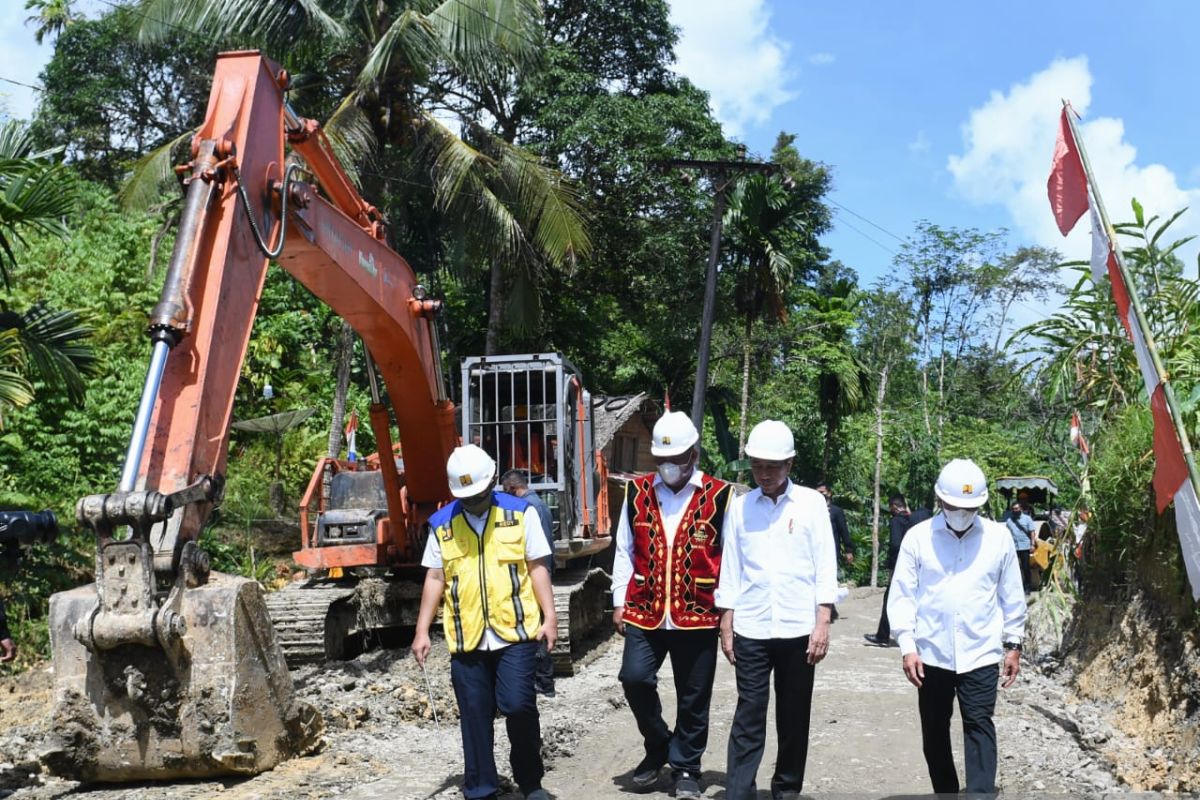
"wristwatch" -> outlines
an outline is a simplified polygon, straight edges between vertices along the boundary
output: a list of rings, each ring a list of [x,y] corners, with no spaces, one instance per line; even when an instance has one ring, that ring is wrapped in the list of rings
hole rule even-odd
[[[1022,652],[1022,644],[1019,642],[1004,642],[1003,645],[1004,650],[1011,651]]]

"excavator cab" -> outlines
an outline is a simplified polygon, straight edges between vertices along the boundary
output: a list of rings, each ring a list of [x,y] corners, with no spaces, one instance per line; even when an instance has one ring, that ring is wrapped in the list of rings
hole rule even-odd
[[[484,448],[496,462],[500,475],[515,468],[526,475],[530,490],[536,492],[551,509],[554,520],[555,559],[560,562],[585,557],[609,546],[605,477],[602,460],[594,449],[590,393],[584,388],[581,374],[566,358],[556,353],[465,358],[462,368],[462,440]]]

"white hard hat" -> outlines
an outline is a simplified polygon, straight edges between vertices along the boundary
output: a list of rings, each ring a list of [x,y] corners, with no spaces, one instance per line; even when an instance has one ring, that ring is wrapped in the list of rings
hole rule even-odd
[[[653,429],[651,451],[654,457],[669,457],[679,455],[691,449],[699,440],[699,435],[689,416],[681,412],[668,412],[657,421]]]
[[[751,431],[745,446],[745,453],[747,457],[771,461],[783,461],[793,457],[795,453],[793,434],[786,424],[780,421],[772,420],[766,420],[757,424]]]
[[[480,494],[486,489],[496,474],[496,464],[489,454],[481,448],[473,444],[457,447],[451,454],[447,463],[447,471],[449,486],[452,495],[457,498],[466,498]]]
[[[988,500],[988,492],[984,473],[973,461],[965,459],[954,459],[943,467],[935,485],[935,493],[942,502],[960,508],[978,508]]]

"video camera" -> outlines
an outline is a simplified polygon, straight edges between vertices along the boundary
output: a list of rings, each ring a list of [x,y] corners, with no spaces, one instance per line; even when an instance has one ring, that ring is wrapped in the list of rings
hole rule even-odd
[[[54,542],[59,532],[58,523],[55,515],[52,511],[46,510],[41,512],[19,511],[0,511],[0,544],[30,545],[38,543],[49,544]]]

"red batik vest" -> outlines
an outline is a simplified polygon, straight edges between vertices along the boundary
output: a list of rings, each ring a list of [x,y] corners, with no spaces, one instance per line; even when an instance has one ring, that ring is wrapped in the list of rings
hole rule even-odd
[[[633,542],[633,575],[627,588],[623,618],[626,623],[645,629],[655,629],[662,625],[669,604],[671,622],[680,629],[713,628],[719,623],[713,597],[719,575],[723,541],[722,526],[733,493],[731,484],[704,474],[700,487],[694,490],[669,550],[652,474],[634,480],[629,484],[625,506]]]

